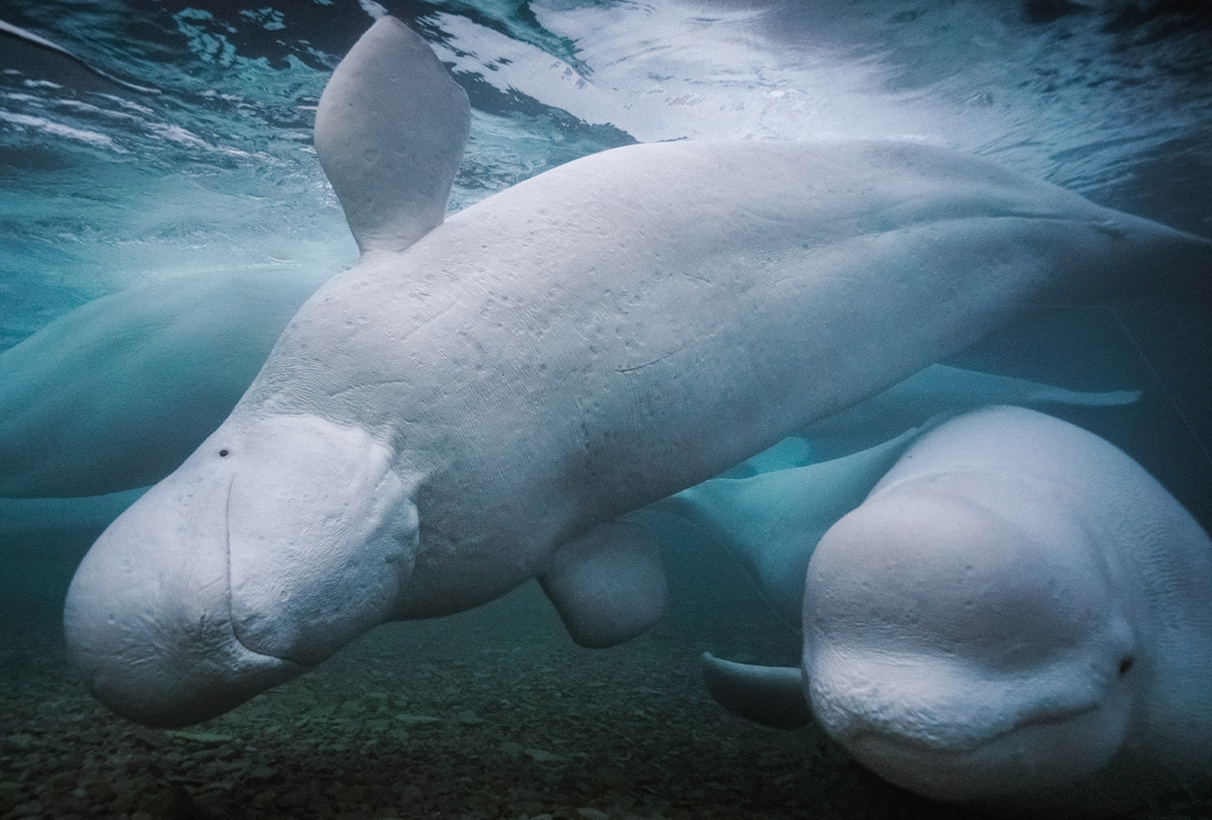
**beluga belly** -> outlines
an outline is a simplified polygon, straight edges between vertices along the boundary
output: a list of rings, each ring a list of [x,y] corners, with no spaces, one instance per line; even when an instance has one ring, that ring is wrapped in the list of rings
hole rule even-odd
[[[655,541],[621,515],[720,473],[818,418],[854,404],[1041,305],[1129,290],[1142,278],[1192,279],[1212,263],[1212,244],[963,155],[915,143],[678,142],[624,147],[570,162],[466,208],[406,248],[392,239],[400,227],[366,209],[360,263],[322,286],[290,322],[254,383],[222,426],[176,471],[150,490],[101,536],[77,572],[65,606],[69,649],[98,698],[120,713],[150,724],[183,724],[218,714],[259,691],[307,669],[383,620],[439,616],[478,606],[537,576],[575,640],[587,646],[610,646],[641,632],[661,617],[666,589]]]

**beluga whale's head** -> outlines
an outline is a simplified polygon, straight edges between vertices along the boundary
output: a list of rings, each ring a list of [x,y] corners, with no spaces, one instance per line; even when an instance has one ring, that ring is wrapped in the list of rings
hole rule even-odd
[[[151,489],[106,530],[82,562],[69,590],[64,612],[68,648],[94,695],[118,714],[148,725],[185,725],[220,714],[260,691],[307,670],[364,631],[388,618],[415,554],[417,523],[406,485],[392,469],[392,451],[360,427],[340,425],[314,416],[276,416],[258,420],[231,419],[174,473]]]
[[[1065,515],[1054,488],[961,470],[913,477],[880,489],[825,533],[810,561],[805,592],[803,676],[813,713],[824,728],[864,765],[891,782],[934,799],[982,802],[1064,787],[1104,768],[1122,747],[1130,726],[1141,672],[1130,607],[1096,543],[1096,536]]]
[[[265,393],[260,376],[230,417],[177,470],[147,492],[104,532],[77,569],[64,606],[68,649],[97,698],[121,715],[152,726],[184,725],[218,715],[263,690],[299,674],[391,614],[415,556],[418,525],[409,485],[395,470],[392,438],[351,417],[313,412],[305,400],[295,407],[269,406],[251,397]],[[365,259],[374,257],[377,271],[443,221],[446,203],[470,129],[469,99],[422,39],[393,17],[384,17],[367,31],[336,69],[316,109],[316,149]],[[285,351],[282,339],[275,354],[289,363],[311,354]],[[304,395],[308,389],[289,376],[283,378]]]

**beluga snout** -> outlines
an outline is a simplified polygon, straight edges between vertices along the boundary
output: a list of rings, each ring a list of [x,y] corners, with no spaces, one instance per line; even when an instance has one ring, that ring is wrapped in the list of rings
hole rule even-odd
[[[121,715],[151,725],[182,725],[220,714],[262,690],[296,676],[389,615],[414,555],[416,523],[404,484],[391,469],[390,450],[364,431],[308,416],[282,416],[258,422],[228,421],[175,473],[151,489],[106,530],[83,561],[69,589],[64,613],[68,648],[96,697]]]

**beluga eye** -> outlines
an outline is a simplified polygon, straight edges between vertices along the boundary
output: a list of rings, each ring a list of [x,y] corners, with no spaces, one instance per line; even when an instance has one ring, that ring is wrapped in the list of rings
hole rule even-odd
[[[225,449],[221,449],[218,454],[221,458],[226,458],[229,454],[229,450]]]

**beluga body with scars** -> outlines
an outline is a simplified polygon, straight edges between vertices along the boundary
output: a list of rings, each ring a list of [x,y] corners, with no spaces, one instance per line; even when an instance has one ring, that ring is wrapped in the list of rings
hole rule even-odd
[[[1090,202],[975,158],[913,143],[678,142],[616,148],[560,166],[471,206],[407,246],[392,237],[411,228],[377,212],[373,196],[346,210],[363,251],[359,264],[329,281],[301,307],[232,415],[180,468],[149,491],[102,535],[78,570],[65,604],[68,646],[96,695],[116,711],[149,724],[182,724],[212,716],[312,666],[362,632],[387,619],[432,617],[475,607],[537,576],[576,641],[588,646],[612,646],[657,621],[666,595],[657,546],[640,526],[618,520],[623,514],[720,473],[816,419],[852,405],[1041,305],[1127,290],[1144,277],[1189,281],[1212,267],[1212,243]],[[357,45],[326,91],[375,80]],[[379,128],[372,96],[348,106],[365,129]],[[374,167],[409,149],[386,144],[353,163]],[[317,146],[323,148],[327,121],[318,116]]]

